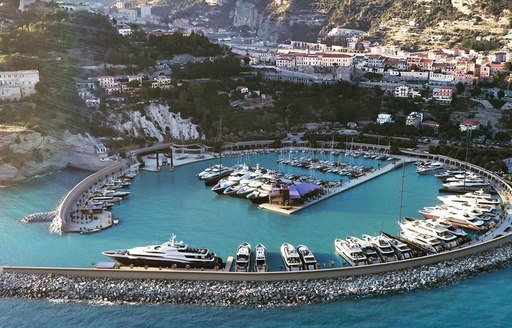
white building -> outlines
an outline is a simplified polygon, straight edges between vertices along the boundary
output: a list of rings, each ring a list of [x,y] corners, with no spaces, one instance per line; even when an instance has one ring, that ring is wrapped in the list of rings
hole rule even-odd
[[[132,34],[132,30],[130,26],[124,25],[118,27],[118,34],[123,36],[127,36]]]
[[[391,114],[385,113],[380,113],[377,118],[376,123],[381,125],[385,123],[392,123],[394,122],[392,118]]]
[[[36,70],[20,70],[18,71],[0,71],[0,100],[18,100],[24,97],[29,96],[36,93],[35,87],[39,80],[39,72]]]
[[[405,98],[409,97],[409,87],[406,85],[401,85],[396,87],[395,86],[394,95],[396,97],[401,98]]]
[[[97,78],[99,86],[104,89],[118,85],[117,84],[117,82],[116,82],[114,77],[112,76],[101,76]]]
[[[412,112],[407,116],[406,121],[406,125],[411,126],[419,127],[420,126],[422,121],[423,121],[423,113],[413,112]]]

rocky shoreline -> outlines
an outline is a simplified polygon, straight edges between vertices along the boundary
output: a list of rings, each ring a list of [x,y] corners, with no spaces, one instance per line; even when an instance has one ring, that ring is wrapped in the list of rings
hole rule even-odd
[[[439,263],[380,274],[317,280],[273,282],[229,282],[207,281],[159,280],[132,280],[74,277],[55,275],[35,275],[0,272],[0,297],[11,297],[113,304],[133,303],[150,304],[187,304],[217,306],[277,307],[333,301],[347,299],[399,293],[443,286],[455,283],[465,279],[510,266],[512,262],[512,243],[482,253]]]

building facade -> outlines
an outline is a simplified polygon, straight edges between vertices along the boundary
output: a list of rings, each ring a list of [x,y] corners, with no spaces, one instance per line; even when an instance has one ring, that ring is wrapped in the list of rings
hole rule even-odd
[[[29,96],[36,93],[36,85],[39,81],[39,72],[36,70],[20,70],[18,71],[0,71],[0,100],[18,100],[24,97]]]

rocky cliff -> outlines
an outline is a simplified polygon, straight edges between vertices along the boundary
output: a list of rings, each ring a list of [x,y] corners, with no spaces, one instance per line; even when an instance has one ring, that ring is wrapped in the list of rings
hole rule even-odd
[[[127,134],[133,137],[140,137],[142,136],[156,139],[160,142],[170,138],[181,140],[195,140],[205,138],[199,133],[197,125],[193,124],[190,119],[183,119],[180,113],[172,113],[168,105],[152,103],[144,108],[143,112],[137,111],[133,111],[122,114],[111,114],[108,119],[110,126],[119,131]]]
[[[66,131],[59,137],[44,136],[37,132],[27,129],[20,128],[0,131],[0,145],[3,145],[0,154],[0,185],[3,185],[23,180],[29,177],[51,171],[61,169],[68,166],[86,170],[96,170],[101,168],[109,163],[100,160],[95,151],[95,147],[99,142],[97,139],[87,134],[72,134]]]

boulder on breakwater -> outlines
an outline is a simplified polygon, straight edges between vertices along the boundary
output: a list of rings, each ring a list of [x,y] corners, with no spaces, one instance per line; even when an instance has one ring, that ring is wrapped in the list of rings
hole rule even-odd
[[[271,307],[313,303],[396,293],[448,285],[490,271],[512,265],[512,244],[507,244],[479,254],[428,265],[379,274],[315,280],[266,282],[240,281],[229,282],[225,281],[141,280],[128,280],[104,278],[93,278],[53,275],[41,275],[0,272],[0,297],[43,298],[55,300],[76,301],[111,304],[134,303],[163,304],[188,304],[222,306],[246,306]]]
[[[21,219],[22,222],[27,223],[52,222],[55,217],[56,217],[57,213],[56,211],[51,211],[47,212],[40,212],[31,214],[26,216]]]

